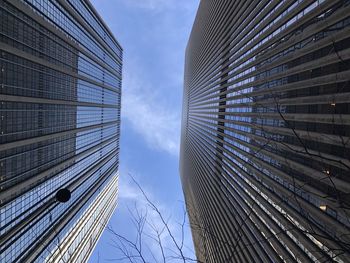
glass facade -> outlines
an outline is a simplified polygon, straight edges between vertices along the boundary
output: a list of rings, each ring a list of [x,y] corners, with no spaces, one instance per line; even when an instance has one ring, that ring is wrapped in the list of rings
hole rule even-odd
[[[0,149],[0,262],[86,262],[115,207],[118,189],[119,145],[122,68],[123,50],[88,0],[18,0],[14,1],[0,0]],[[71,192],[71,199],[66,203],[59,203],[55,197],[57,191],[62,188],[68,188]]]
[[[186,51],[185,75],[180,165],[181,177],[190,218],[197,256],[203,262],[348,262],[350,254],[350,103],[350,1],[314,0],[281,1],[277,0],[255,1],[203,1],[200,4]]]

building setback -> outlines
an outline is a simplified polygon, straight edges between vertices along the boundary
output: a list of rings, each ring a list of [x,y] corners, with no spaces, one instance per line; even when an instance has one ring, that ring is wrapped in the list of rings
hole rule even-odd
[[[0,149],[0,262],[86,262],[116,206],[118,186],[121,82],[122,60],[122,49],[89,1],[85,0],[0,0]],[[67,189],[72,193],[69,201],[65,203],[57,201],[56,194],[61,189]]]
[[[180,166],[181,178],[190,219],[197,257],[202,262],[349,262],[350,252],[350,53],[350,1],[318,0],[289,1],[271,0],[219,1],[213,0],[201,0],[186,51]]]

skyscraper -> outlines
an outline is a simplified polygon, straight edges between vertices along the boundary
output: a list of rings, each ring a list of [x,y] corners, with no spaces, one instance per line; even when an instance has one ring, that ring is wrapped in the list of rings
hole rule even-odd
[[[115,208],[118,189],[118,179],[122,54],[122,48],[91,4],[88,0],[0,0],[0,116],[0,262],[85,262],[88,258]],[[59,202],[57,195],[63,188],[72,195],[67,202]]]
[[[201,0],[186,51],[180,167],[181,178],[198,259],[205,262],[349,262],[350,252],[350,44],[350,1],[317,0],[289,1],[270,0],[264,1],[227,1]]]

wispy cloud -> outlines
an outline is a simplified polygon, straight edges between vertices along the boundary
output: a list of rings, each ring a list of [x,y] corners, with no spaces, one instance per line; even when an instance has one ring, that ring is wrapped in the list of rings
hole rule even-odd
[[[125,2],[130,5],[134,7],[146,9],[156,10],[160,10],[169,7],[169,2],[171,2],[172,1],[156,0],[126,0]]]
[[[135,74],[129,74],[124,81],[124,87],[122,97],[122,118],[128,122],[136,132],[138,132],[146,141],[151,148],[167,152],[177,157],[179,151],[180,121],[179,109],[171,109],[164,98],[167,94],[165,89],[163,94],[157,93],[154,88],[148,87],[146,82],[141,82]]]
[[[166,9],[175,8],[179,8],[183,9],[186,8],[186,9],[191,7],[191,1],[187,0],[124,0],[124,2],[132,7],[140,8],[155,11],[162,11]]]
[[[167,153],[177,157],[179,153],[179,147],[181,123],[181,97],[183,85],[184,53],[191,25],[198,0],[95,0],[95,5],[107,8],[105,17],[112,20],[108,23],[124,47],[123,78],[122,111],[123,128],[126,132],[126,125],[141,136],[150,148]],[[128,11],[128,15],[121,14],[116,17],[111,2],[117,7],[119,6]]]

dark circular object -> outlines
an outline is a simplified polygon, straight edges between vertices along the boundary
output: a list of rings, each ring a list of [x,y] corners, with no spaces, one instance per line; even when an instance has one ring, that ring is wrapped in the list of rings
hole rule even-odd
[[[65,188],[58,190],[56,194],[56,199],[58,202],[65,203],[69,201],[71,196],[71,194],[70,190],[69,190]]]

